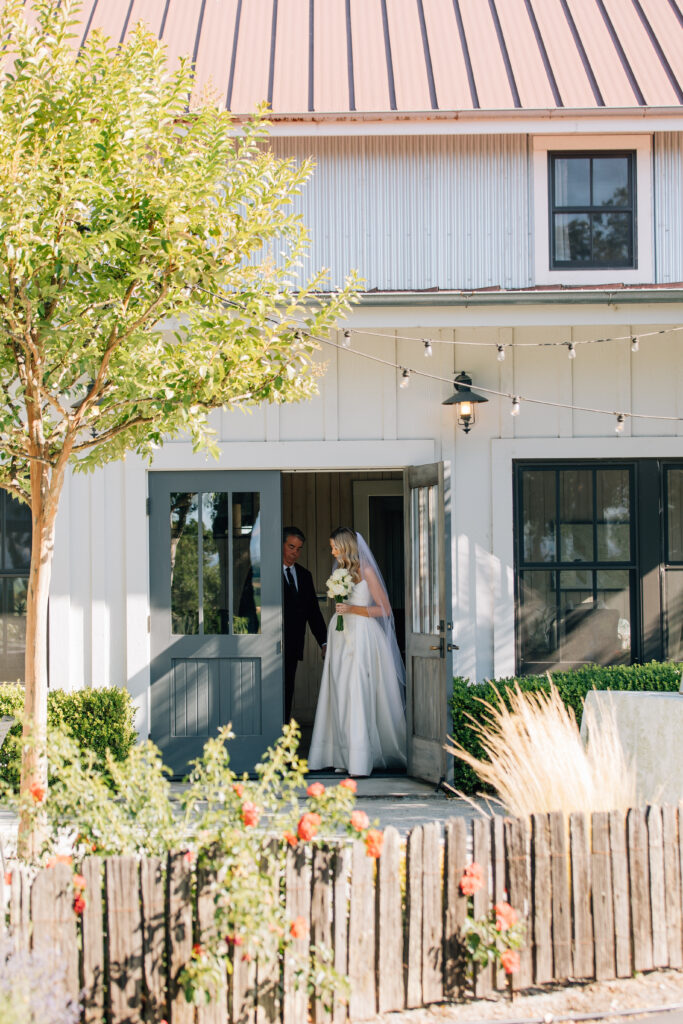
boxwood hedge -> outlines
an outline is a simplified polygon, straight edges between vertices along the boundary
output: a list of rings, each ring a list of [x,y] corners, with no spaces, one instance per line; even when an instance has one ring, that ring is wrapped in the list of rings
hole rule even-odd
[[[628,666],[608,666],[586,665],[572,671],[559,671],[552,674],[552,678],[565,705],[573,709],[578,725],[581,720],[584,698],[591,689],[605,690],[652,691],[678,691],[683,667],[680,663],[650,662]],[[455,677],[451,702],[453,737],[475,757],[482,758],[484,754],[467,714],[480,721],[483,714],[481,699],[494,704],[500,699],[509,705],[509,692],[515,681],[514,677],[500,678],[494,682],[472,683],[465,677]],[[455,758],[454,769],[454,787],[467,794],[485,791],[485,787],[470,767]],[[522,691],[550,690],[547,676],[527,675],[515,678]]]
[[[48,691],[48,720],[51,725],[61,725],[76,740],[83,751],[92,750],[100,763],[104,764],[107,748],[116,760],[123,760],[137,739],[134,724],[134,709],[129,692],[122,688],[91,688],[70,692],[57,689]],[[0,749],[0,780],[16,789],[19,779],[21,726],[15,724]],[[0,715],[15,715],[23,709],[24,699],[23,685],[0,683]]]

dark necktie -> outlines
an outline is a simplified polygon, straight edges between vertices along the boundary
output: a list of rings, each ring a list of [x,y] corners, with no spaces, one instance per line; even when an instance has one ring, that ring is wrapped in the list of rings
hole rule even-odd
[[[292,588],[296,591],[296,586],[294,578],[292,571],[290,567],[286,567],[285,572],[286,577],[287,581]]]

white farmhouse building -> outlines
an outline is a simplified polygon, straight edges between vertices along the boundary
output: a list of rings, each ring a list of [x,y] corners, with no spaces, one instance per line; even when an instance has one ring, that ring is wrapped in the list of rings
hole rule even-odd
[[[199,75],[238,117],[268,99],[273,109],[272,147],[279,156],[313,157],[318,167],[299,204],[313,238],[311,267],[328,266],[335,284],[354,266],[367,282],[363,300],[319,357],[327,366],[318,398],[306,404],[216,415],[220,460],[200,458],[183,442],[169,443],[149,467],[134,459],[69,481],[61,510],[50,607],[50,685],[68,688],[126,684],[139,705],[138,728],[156,739],[177,771],[221,721],[234,721],[238,762],[246,767],[281,728],[280,528],[294,523],[308,535],[303,561],[314,574],[325,616],[330,530],[343,523],[365,532],[382,562],[405,638],[411,773],[436,780],[441,776],[452,673],[477,679],[572,665],[683,657],[683,15],[676,0],[132,0],[128,3],[85,0],[83,33],[100,26],[116,41],[140,18],[162,37],[172,58],[191,52]],[[321,661],[313,643],[297,679],[294,716],[311,725]],[[476,422],[462,405],[446,404],[462,371],[487,403],[475,403]],[[171,583],[171,550],[196,575],[195,587]],[[250,613],[243,605],[248,565],[262,588]],[[9,629],[13,565],[6,562],[5,621]]]

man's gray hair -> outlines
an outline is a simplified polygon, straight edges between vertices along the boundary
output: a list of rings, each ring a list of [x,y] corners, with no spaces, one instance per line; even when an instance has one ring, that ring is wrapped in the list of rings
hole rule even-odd
[[[285,543],[288,537],[293,536],[299,539],[304,543],[306,539],[304,534],[298,527],[294,526],[287,526],[283,528],[283,544]]]

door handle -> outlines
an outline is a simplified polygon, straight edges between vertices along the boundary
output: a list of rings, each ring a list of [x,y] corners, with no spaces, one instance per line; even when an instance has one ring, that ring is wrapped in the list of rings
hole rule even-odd
[[[439,651],[441,657],[444,657],[445,651],[445,642],[444,638],[441,638],[439,644],[430,646],[430,650],[435,651]]]
[[[446,646],[448,651],[459,650],[459,646],[456,644],[450,643]]]

